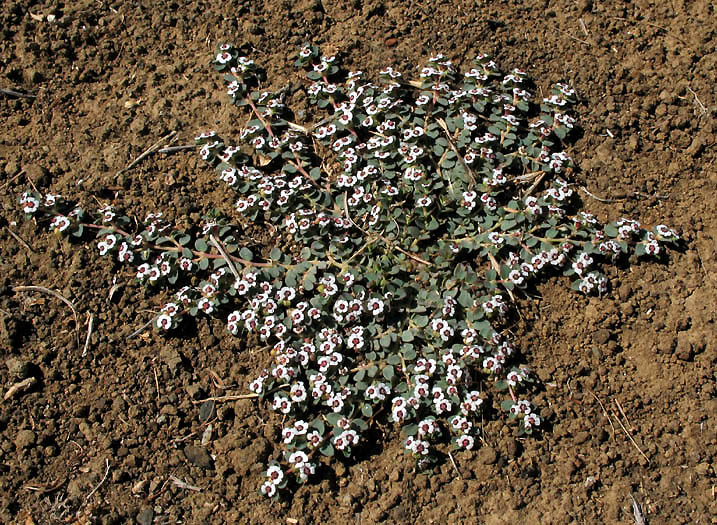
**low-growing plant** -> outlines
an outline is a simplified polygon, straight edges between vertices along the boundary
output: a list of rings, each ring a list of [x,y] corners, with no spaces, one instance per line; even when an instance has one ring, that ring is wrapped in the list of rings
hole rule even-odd
[[[96,238],[99,254],[136,267],[136,280],[153,287],[179,287],[174,300],[164,305],[153,321],[159,331],[169,331],[186,316],[210,315],[225,319],[228,333],[260,340],[272,362],[248,388],[289,422],[282,430],[283,460],[268,464],[261,492],[272,497],[289,483],[303,483],[315,473],[319,455],[352,457],[365,440],[366,430],[381,420],[400,426],[405,449],[424,467],[431,464],[439,446],[470,450],[478,444],[481,413],[488,404],[501,407],[523,435],[541,427],[539,410],[527,398],[533,378],[517,361],[517,352],[505,329],[515,294],[554,273],[570,277],[573,289],[588,294],[605,294],[609,283],[598,267],[630,254],[655,255],[678,235],[664,224],[646,231],[635,220],[621,219],[602,226],[592,215],[579,211],[571,174],[574,162],[563,150],[563,141],[576,124],[570,110],[577,96],[570,86],[558,83],[548,97],[534,102],[526,74],[517,69],[503,75],[489,55],[477,55],[472,68],[460,76],[444,56],[432,57],[414,81],[389,67],[380,72],[378,84],[365,79],[361,71],[342,74],[333,56],[323,56],[315,45],[302,47],[295,65],[306,70],[306,95],[327,116],[311,125],[297,125],[285,103],[286,91],[259,90],[259,70],[239,48],[226,44],[219,47],[212,65],[223,74],[230,100],[249,117],[236,143],[211,131],[196,137],[201,156],[237,196],[235,211],[229,216],[213,213],[189,231],[181,231],[157,214],[148,215],[141,227],[109,205],[90,212],[56,195],[24,194],[20,201],[25,213],[60,233]],[[278,242],[258,253],[242,241],[242,228],[248,224],[263,225]]]

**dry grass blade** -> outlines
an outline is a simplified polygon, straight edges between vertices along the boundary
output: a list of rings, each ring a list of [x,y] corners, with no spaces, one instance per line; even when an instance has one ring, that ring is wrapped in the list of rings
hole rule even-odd
[[[589,393],[591,394],[593,398],[597,401],[601,408],[605,417],[607,417],[609,423],[612,429],[613,437],[613,441],[615,438],[616,434],[616,430],[612,421],[612,419],[606,409],[604,405],[598,397],[591,391]]]
[[[157,320],[157,316],[154,316],[148,321],[137,329],[128,336],[127,335],[127,339],[132,339],[141,333],[154,322]]]
[[[14,292],[39,292],[47,294],[57,298],[67,305],[72,311],[75,322],[75,331],[78,349],[80,344],[78,332],[79,324],[77,312],[73,304],[67,299],[59,293],[46,287],[38,286],[16,286],[12,288]]]
[[[600,202],[605,203],[614,203],[619,201],[619,199],[606,198],[602,198],[593,194],[584,186],[580,186],[580,190],[590,197]]]
[[[173,475],[170,474],[170,478],[173,484],[179,488],[199,492],[201,492],[201,488],[189,484]]]
[[[46,494],[54,491],[58,489],[64,485],[66,478],[60,478],[57,482],[49,484],[43,485],[27,485],[23,487],[26,490],[34,492],[38,492],[42,494]]]
[[[474,175],[471,169],[463,157],[458,150],[453,141],[453,139],[449,131],[446,122],[440,118],[436,120],[436,121],[443,130],[446,135],[448,143],[451,149],[455,154],[461,163],[469,179],[471,189],[476,184],[476,180]]]
[[[698,106],[700,109],[700,114],[703,115],[707,113],[708,111],[704,104],[701,102],[697,95],[695,91],[693,90],[688,86],[687,88],[689,92],[694,96],[695,102]]]
[[[196,145],[191,144],[189,145],[182,145],[166,147],[158,150],[157,152],[163,154],[168,154],[180,151],[192,149],[196,149]]]
[[[463,479],[461,474],[451,452],[449,450],[448,454],[449,458],[456,473],[459,479]]]
[[[222,245],[216,237],[212,234],[210,234],[210,240],[214,245],[217,249],[227,264],[230,270],[237,281],[242,280],[231,260],[228,256]]]
[[[109,473],[110,467],[109,461],[110,460],[106,459],[106,468],[105,473],[102,479],[94,489],[86,496],[85,501],[88,501],[92,496],[100,487],[105,481],[107,478]]]
[[[29,246],[29,244],[25,241],[16,233],[11,229],[7,226],[6,229],[14,239],[29,251],[35,253],[35,250]]]
[[[633,514],[635,522],[635,525],[646,525],[646,521],[642,513],[640,506],[632,495],[631,496],[632,502]]]
[[[133,161],[124,168],[116,173],[115,177],[117,177],[123,173],[129,170],[139,163],[142,160],[159,149],[160,145],[168,140],[173,137],[176,133],[176,131],[172,131],[153,144]]]
[[[84,357],[86,356],[89,346],[91,334],[92,334],[94,318],[93,314],[90,314],[88,324],[88,329],[83,350],[81,355]]]
[[[615,418],[624,432],[638,452],[639,452],[649,465],[651,463],[650,460],[637,444],[637,443],[628,430],[622,422],[618,414],[613,409],[613,414]],[[626,417],[628,425],[630,424]]]

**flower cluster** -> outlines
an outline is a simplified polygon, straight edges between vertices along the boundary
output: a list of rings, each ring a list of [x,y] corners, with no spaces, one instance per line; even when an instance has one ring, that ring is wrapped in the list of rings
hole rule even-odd
[[[266,367],[248,388],[282,417],[282,460],[269,464],[261,492],[273,498],[286,485],[306,482],[317,470],[319,456],[349,456],[366,441],[366,430],[380,420],[400,426],[406,451],[423,464],[443,445],[467,451],[477,446],[483,407],[501,405],[505,419],[515,420],[518,434],[530,434],[542,425],[538,409],[521,396],[530,392],[533,379],[518,363],[518,353],[507,334],[504,321],[513,294],[544,277],[558,272],[570,278],[575,291],[604,294],[609,284],[599,267],[629,253],[654,256],[679,236],[663,224],[648,232],[636,221],[624,219],[602,225],[590,214],[574,211],[578,203],[570,177],[574,163],[561,147],[576,123],[570,109],[576,95],[572,87],[559,83],[548,96],[535,103],[525,74],[517,68],[504,75],[489,56],[480,54],[462,76],[442,54],[431,58],[414,81],[388,66],[374,83],[355,71],[342,76],[335,56],[324,56],[316,46],[306,45],[299,52],[296,65],[306,71],[308,98],[329,115],[310,126],[291,122],[282,91],[259,91],[261,71],[239,48],[226,43],[218,48],[213,67],[223,74],[231,102],[250,116],[235,143],[210,130],[196,136],[201,158],[211,165],[236,202],[232,217],[211,214],[187,233],[153,213],[138,227],[119,210],[107,205],[89,213],[54,195],[23,194],[19,204],[27,215],[46,221],[51,231],[82,236],[93,230],[99,255],[135,267],[137,281],[149,286],[182,286],[157,314],[153,324],[162,332],[178,326],[185,315],[219,317],[230,335],[251,334],[269,349]],[[265,224],[280,235],[284,247],[249,247],[241,234],[241,223]]]

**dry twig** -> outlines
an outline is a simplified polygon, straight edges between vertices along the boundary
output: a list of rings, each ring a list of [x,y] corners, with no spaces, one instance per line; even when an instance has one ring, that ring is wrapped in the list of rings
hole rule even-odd
[[[5,188],[15,181],[16,179],[25,174],[25,170],[23,169],[22,169],[15,175],[6,182],[1,186],[0,185],[0,189],[4,189]]]
[[[233,275],[237,281],[241,280],[240,276],[227,254],[219,240],[212,234],[210,234],[210,240],[214,245],[224,259]]]
[[[461,474],[453,457],[450,451],[449,450],[448,455],[453,467],[455,470],[457,474],[459,479],[463,479]]]
[[[6,229],[14,239],[29,251],[35,253],[35,250],[31,248],[27,242],[25,241],[16,233],[13,230],[6,226]]]
[[[695,100],[695,103],[699,106],[700,110],[700,114],[702,115],[706,114],[708,110],[698,97],[695,91],[693,91],[688,85],[687,89],[693,96]]]
[[[19,393],[23,392],[28,389],[37,382],[36,377],[29,377],[24,380],[14,384],[10,386],[8,390],[4,395],[3,399],[6,401],[10,399]]]
[[[90,314],[89,316],[87,336],[86,337],[84,347],[81,356],[84,357],[86,356],[89,346],[90,342],[90,338],[92,333],[93,328],[94,318],[93,314]]]
[[[36,95],[20,92],[12,89],[6,88],[0,88],[0,93],[4,94],[4,95],[13,97],[22,98],[36,98]]]
[[[650,460],[637,444],[635,440],[620,419],[617,413],[613,409],[613,413],[620,426],[629,439],[637,450],[647,462],[649,464],[651,463]],[[628,425],[630,424],[628,420]],[[618,406],[619,408],[619,403]]]
[[[142,160],[157,150],[163,142],[165,142],[171,138],[176,134],[176,131],[173,131],[163,137],[158,141],[151,146],[140,155],[133,161],[124,168],[116,173],[115,178],[121,174],[129,170],[139,163]]]
[[[197,145],[190,144],[188,145],[183,145],[166,147],[158,150],[157,152],[163,154],[168,154],[184,150],[191,149],[195,149]]]
[[[85,500],[86,501],[88,501],[91,497],[100,487],[104,482],[107,479],[110,468],[109,459],[106,459],[106,470],[104,476],[97,486],[88,494]]]

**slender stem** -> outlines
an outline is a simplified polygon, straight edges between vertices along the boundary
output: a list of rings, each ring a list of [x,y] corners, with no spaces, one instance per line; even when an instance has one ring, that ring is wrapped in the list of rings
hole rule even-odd
[[[250,267],[265,267],[269,268],[276,265],[272,262],[259,262],[249,261],[243,258],[226,254],[228,260]],[[153,244],[148,244],[147,247],[151,249],[160,251],[181,253],[185,248],[175,241],[177,240],[170,239],[174,246],[170,246]],[[134,236],[115,226],[105,226],[88,223],[80,223],[81,226],[93,229],[107,229],[124,236],[131,239]],[[210,259],[221,259],[226,256],[221,254],[213,254],[206,252],[195,250],[189,250],[196,257]]]
[[[291,165],[295,167],[300,174],[305,178],[320,191],[326,191],[308,174],[300,163],[300,159],[294,151],[295,161],[289,161]]]
[[[250,96],[244,98],[248,104],[252,109],[257,118],[258,118],[270,136],[274,139],[274,135],[270,125],[266,121],[261,115],[252,100]]]

